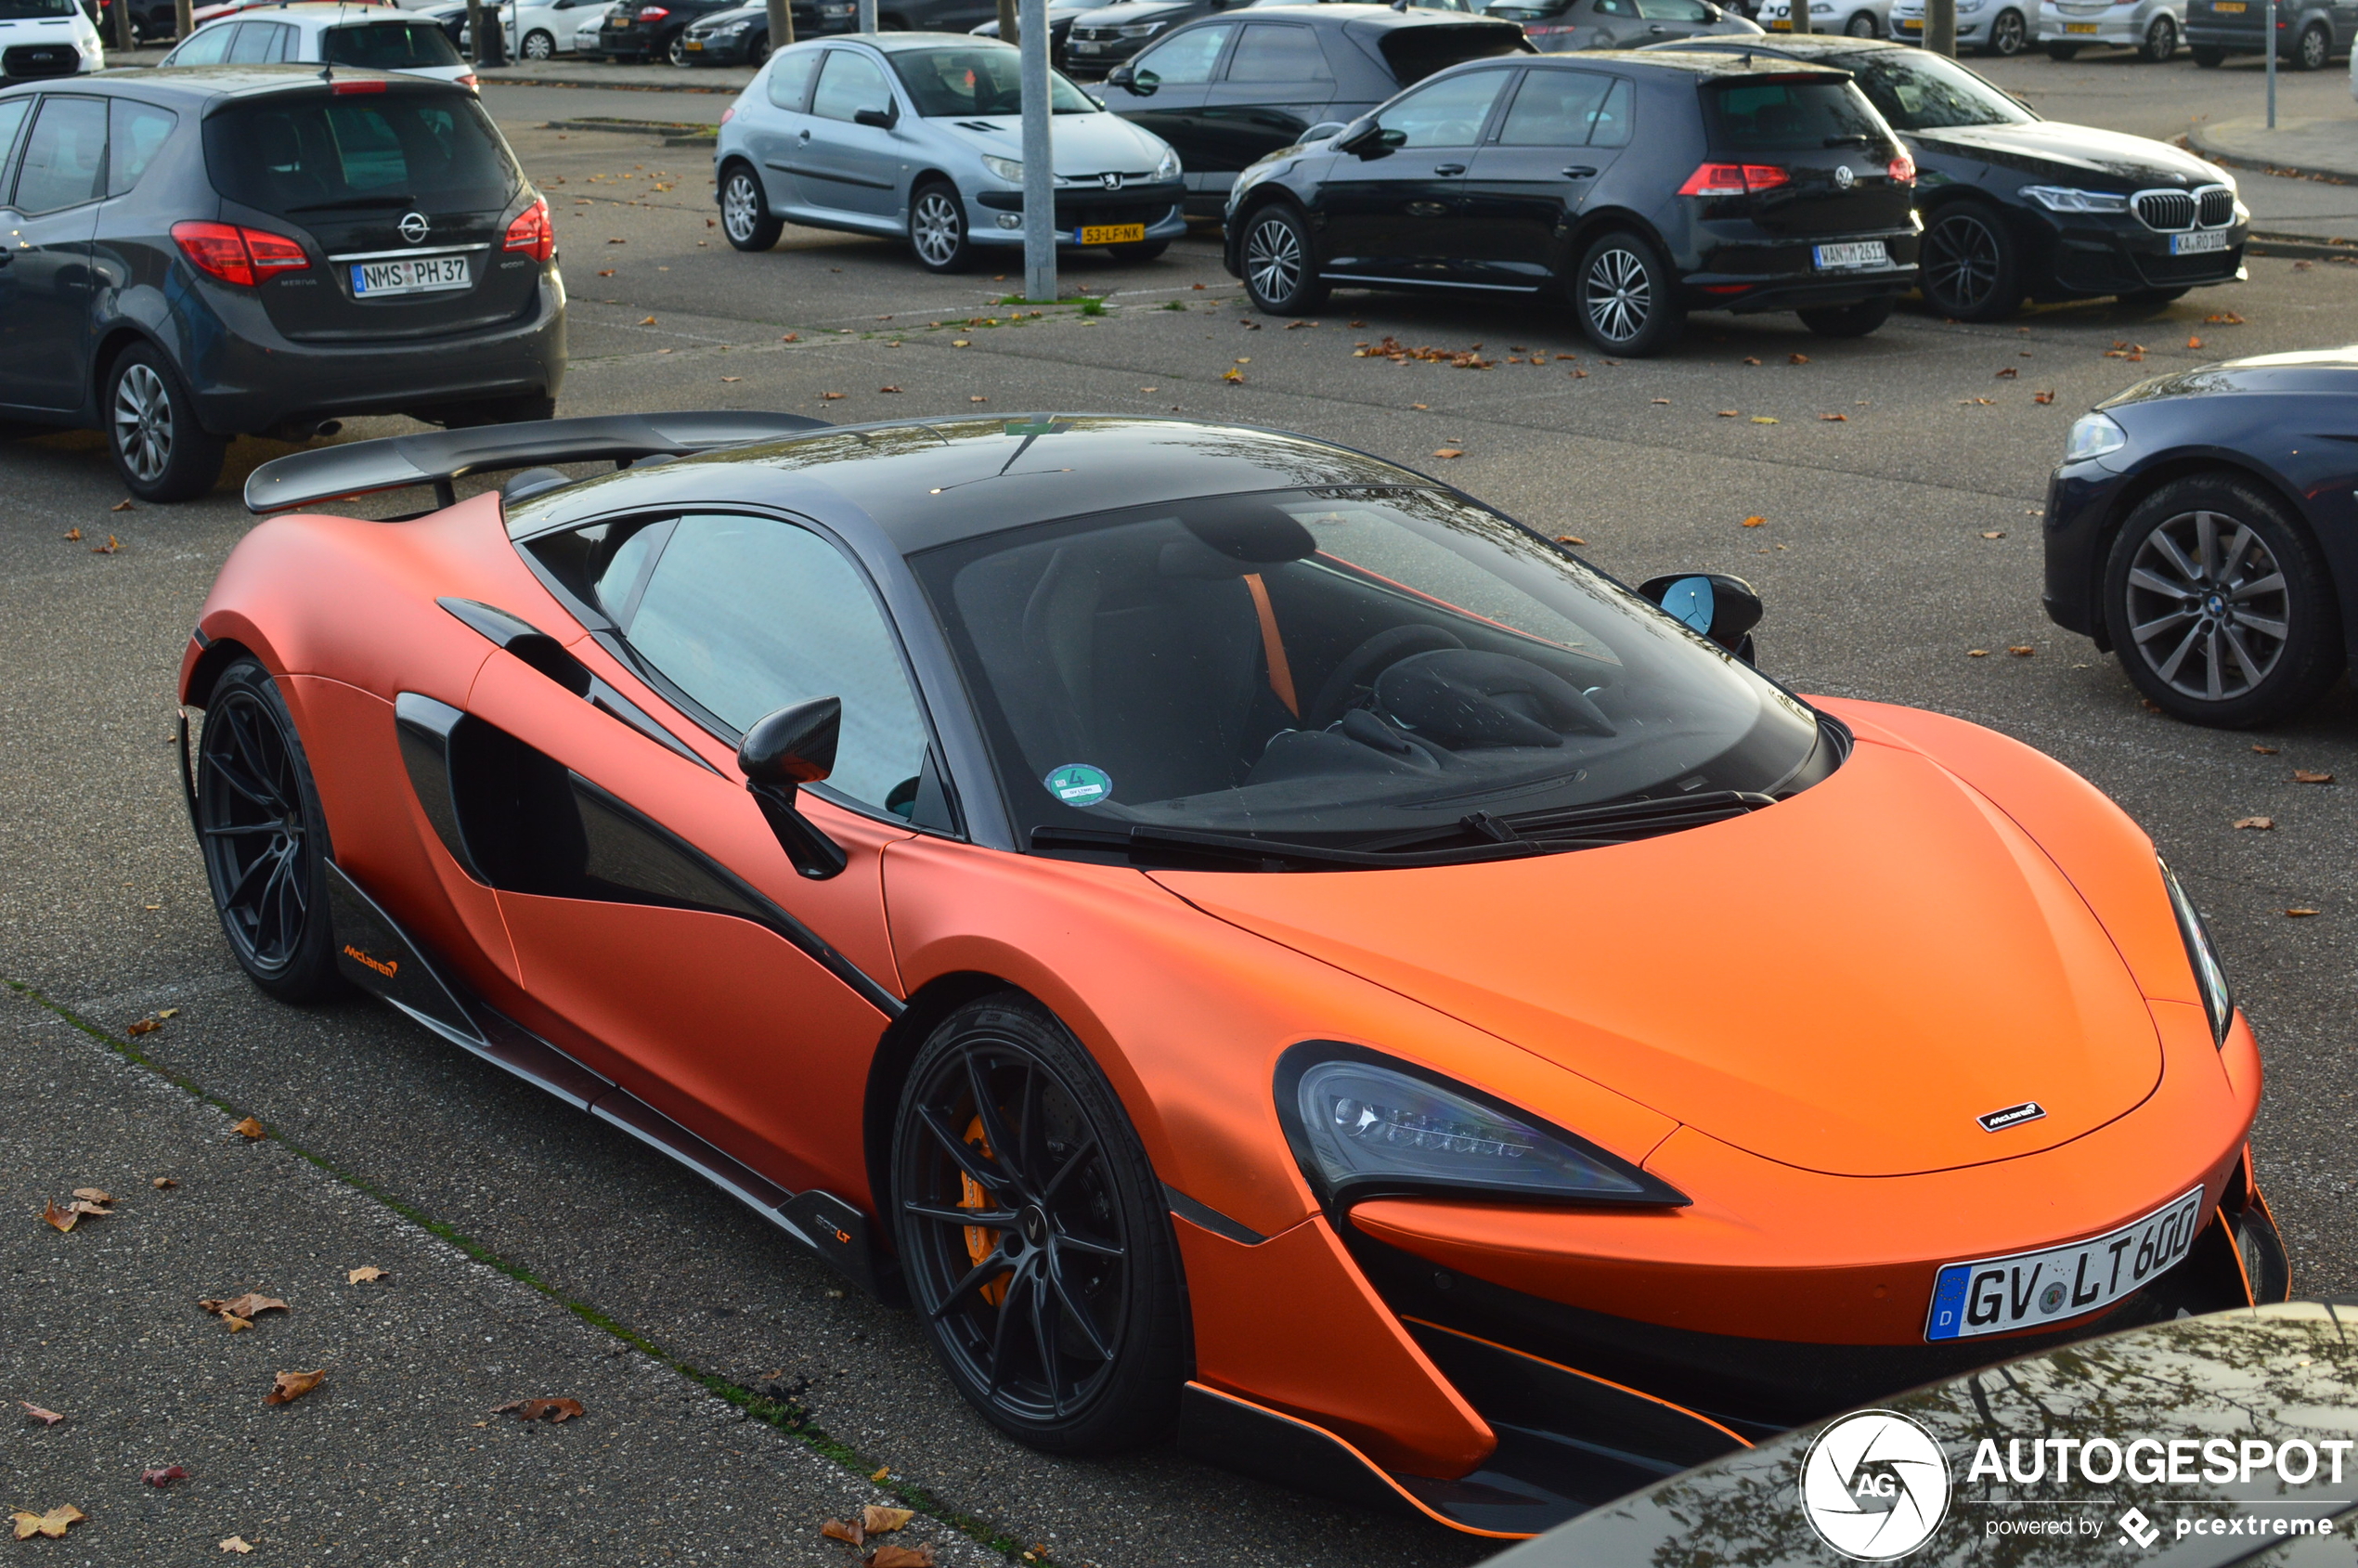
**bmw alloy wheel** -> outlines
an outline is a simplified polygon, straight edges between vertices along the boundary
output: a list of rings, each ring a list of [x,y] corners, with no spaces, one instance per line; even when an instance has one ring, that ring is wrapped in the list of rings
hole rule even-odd
[[[2249,525],[2217,512],[2193,511],[2175,515],[2150,531],[2131,564],[2128,581],[2128,619],[2139,655],[2160,680],[2185,696],[2214,704],[2245,695],[2264,683],[2283,654],[2290,628],[2290,597],[2285,574],[2274,552]]]
[[[1598,337],[1615,343],[1630,342],[1642,333],[1653,311],[1652,287],[1643,258],[1632,251],[1617,247],[1600,252],[1591,259],[1585,282],[1583,304]]]
[[[2003,266],[2000,240],[1988,221],[1974,212],[1961,211],[1944,214],[1932,225],[1922,240],[1921,261],[1924,290],[1935,305],[1953,315],[1988,309]]]
[[[911,240],[921,260],[937,268],[947,267],[957,258],[963,240],[963,217],[956,201],[944,189],[936,186],[926,190],[916,200],[911,221]]]
[[[1248,233],[1245,249],[1245,270],[1255,292],[1263,300],[1291,300],[1299,289],[1304,274],[1305,259],[1301,240],[1292,225],[1274,213],[1264,215]]]
[[[118,382],[112,418],[118,449],[135,477],[150,485],[162,477],[171,460],[175,430],[171,398],[160,374],[146,363],[133,363]]]
[[[749,243],[761,215],[761,200],[752,176],[742,168],[732,174],[723,188],[722,219],[727,237],[739,245]]]

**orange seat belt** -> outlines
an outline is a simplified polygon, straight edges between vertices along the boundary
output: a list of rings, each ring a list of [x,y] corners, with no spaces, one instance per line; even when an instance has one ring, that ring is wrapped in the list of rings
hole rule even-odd
[[[1261,574],[1246,574],[1243,578],[1254,603],[1259,622],[1271,690],[1290,713],[1299,719],[1301,712],[1290,669],[1270,598]]]

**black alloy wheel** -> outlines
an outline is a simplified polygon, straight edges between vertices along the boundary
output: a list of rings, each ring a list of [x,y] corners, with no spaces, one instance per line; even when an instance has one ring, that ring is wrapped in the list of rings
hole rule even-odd
[[[1920,249],[1920,285],[1927,303],[1939,314],[1958,320],[1982,322],[2000,320],[2015,313],[2022,298],[2017,249],[2001,216],[1976,202],[1958,201],[1940,209],[1928,222]]]
[[[2173,58],[2179,47],[2178,26],[2171,17],[2165,13],[2156,17],[2148,29],[2138,52],[2143,59],[2155,63],[2166,62]]]
[[[1573,281],[1573,303],[1581,329],[1596,348],[1638,358],[1661,352],[1675,344],[1683,329],[1684,311],[1675,296],[1675,280],[1656,247],[1639,235],[1621,230],[1600,238],[1583,253]]]
[[[1805,327],[1815,334],[1831,338],[1857,338],[1870,335],[1883,325],[1894,312],[1896,303],[1893,298],[1887,296],[1846,306],[1802,309],[1796,313]]]
[[[286,1002],[323,998],[343,988],[335,965],[326,866],[330,852],[319,801],[293,721],[271,677],[257,661],[242,657],[223,672],[209,693],[195,769],[197,823],[207,877],[234,958],[261,989]]]
[[[784,222],[771,213],[760,179],[751,165],[741,161],[732,161],[723,171],[720,188],[721,227],[730,245],[742,252],[765,252],[772,248],[782,234]]]
[[[206,494],[219,479],[228,442],[202,429],[192,399],[176,371],[160,350],[144,341],[126,349],[109,369],[102,404],[110,454],[125,486],[139,499],[154,502],[179,501]]]
[[[2030,41],[2029,28],[2022,12],[2008,7],[2001,11],[1992,20],[1989,36],[1988,52],[1997,57],[2010,58],[2020,56],[2028,50]]]
[[[765,64],[771,52],[768,31],[762,31],[752,35],[747,44],[745,51],[745,63],[756,68]]]
[[[2156,705],[2183,720],[2223,728],[2243,728],[2288,719],[2314,703],[2337,679],[2345,663],[2339,609],[2323,557],[2304,527],[2273,497],[2241,476],[2215,473],[2183,478],[2162,486],[2132,510],[2112,543],[2104,577],[2104,612],[2110,641],[2132,682]]]
[[[2300,34],[2290,59],[2293,69],[2306,72],[2323,70],[2331,62],[2331,35],[2329,28],[2324,22],[2312,22]]]
[[[1102,1452],[1159,1438],[1175,1419],[1185,1365],[1179,1263],[1160,1186],[1113,1092],[1074,1038],[1030,999],[1005,992],[965,1005],[936,1028],[912,1067],[894,1128],[891,1217],[913,1300],[952,1380],[989,1420],[1021,1442],[1054,1452]]]
[[[1276,202],[1260,208],[1250,216],[1240,249],[1244,285],[1253,305],[1264,314],[1294,315],[1320,306],[1328,293],[1317,275],[1317,263],[1314,240],[1305,216],[1290,204]]]

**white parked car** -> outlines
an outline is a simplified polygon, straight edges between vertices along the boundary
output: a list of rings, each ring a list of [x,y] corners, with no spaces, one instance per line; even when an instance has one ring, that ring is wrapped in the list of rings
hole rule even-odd
[[[1889,36],[1894,0],[1811,0],[1808,15],[1811,32],[1820,33],[1845,33],[1850,36],[1871,38]],[[1792,32],[1792,0],[1761,0],[1753,19],[1765,30],[1775,34]]]
[[[2144,59],[2157,63],[2170,59],[2178,51],[2183,33],[2183,17],[2180,0],[2040,0],[2037,39],[2054,59],[2067,60],[2088,45],[2112,45],[2134,48]]]
[[[612,0],[607,4],[597,6],[594,12],[574,27],[572,40],[572,53],[582,54],[594,49],[607,11],[611,8]]]
[[[427,18],[380,6],[352,6],[331,3],[296,3],[241,12],[201,26],[161,62],[166,67],[239,63],[316,63],[419,75],[475,86],[477,78],[442,27]]]
[[[593,29],[609,9],[613,0],[516,0],[502,7],[502,17],[507,25],[510,58],[519,60],[539,60],[577,52],[576,39],[586,19]]]
[[[1956,39],[1959,50],[2012,58],[2025,53],[2036,39],[2035,26],[2039,0],[1956,0]],[[1925,0],[1895,0],[1890,11],[1891,37],[1902,42],[1921,43],[1924,32]]]
[[[77,0],[0,0],[0,81],[10,82],[87,73],[104,69],[104,52],[99,33]]]

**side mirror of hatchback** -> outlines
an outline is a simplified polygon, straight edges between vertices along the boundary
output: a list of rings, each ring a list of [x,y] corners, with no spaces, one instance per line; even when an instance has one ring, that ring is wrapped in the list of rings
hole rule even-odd
[[[1143,92],[1152,91],[1150,86],[1138,83],[1134,67],[1129,64],[1122,64],[1113,69],[1105,79],[1108,85]]]
[[[872,108],[857,110],[854,116],[855,123],[863,125],[890,130],[896,123],[898,116],[895,108],[889,107],[879,109]]]
[[[1368,156],[1378,149],[1381,136],[1381,127],[1373,115],[1367,115],[1348,123],[1336,137],[1334,145],[1339,151]]]
[[[1346,129],[1345,123],[1328,121],[1312,125],[1298,137],[1298,144],[1308,144],[1337,136]]]
[[[1765,614],[1763,603],[1749,584],[1734,577],[1718,574],[1680,574],[1652,578],[1639,586],[1639,592],[1681,622],[1748,663],[1755,662],[1755,648],[1750,632]]]
[[[842,707],[840,698],[827,695],[781,708],[761,719],[744,733],[737,760],[768,823],[798,874],[819,881],[839,875],[848,866],[847,853],[797,810],[798,787],[824,780],[833,771],[840,734]]]

